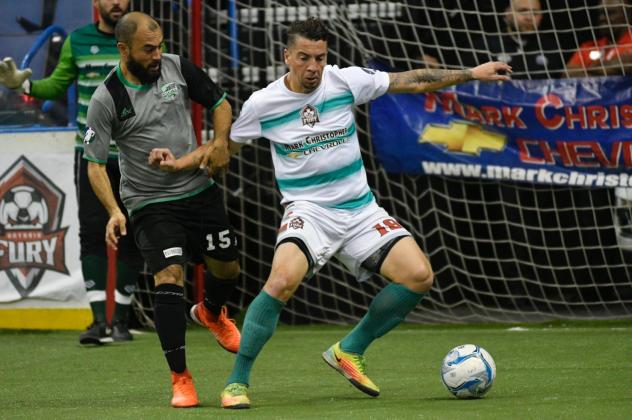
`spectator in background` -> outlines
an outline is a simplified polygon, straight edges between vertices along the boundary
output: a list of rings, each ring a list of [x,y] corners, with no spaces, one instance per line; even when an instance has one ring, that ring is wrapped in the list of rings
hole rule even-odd
[[[624,74],[632,74],[632,28],[630,22],[632,2],[628,0],[602,0],[597,34],[599,38],[582,43],[577,51],[569,60],[566,67],[568,77],[596,76]]]
[[[424,32],[417,31],[422,45],[414,46],[409,55],[417,58],[422,61],[422,67],[434,68],[443,67],[451,68],[474,67],[480,62],[475,48],[480,48],[479,37],[475,34],[480,33],[480,15],[478,5],[471,1],[465,0],[426,0],[423,7],[411,5],[411,20],[416,27],[422,27]]]
[[[599,18],[598,34],[601,38],[584,42],[567,63],[567,73],[569,77],[618,75],[627,75],[632,74],[632,27],[630,23],[632,2],[628,0],[602,0]],[[616,204],[615,219],[615,225],[619,246],[628,251],[632,251],[632,188],[617,187],[615,191]]]
[[[108,335],[106,323],[106,305],[107,255],[103,230],[109,218],[105,210],[100,204],[90,185],[87,173],[87,161],[82,159],[87,110],[90,99],[97,86],[119,61],[114,32],[115,25],[129,11],[129,0],[92,0],[92,4],[99,12],[100,20],[77,29],[65,39],[57,66],[49,77],[39,80],[30,80],[31,71],[27,69],[23,71],[18,71],[12,58],[5,58],[0,64],[0,84],[12,89],[22,90],[25,94],[40,99],[57,99],[63,96],[70,85],[76,81],[78,86],[77,140],[75,150],[75,178],[79,211],[80,258],[85,285],[93,316],[93,323],[80,335],[79,342],[85,345],[100,345]],[[111,336],[114,341],[129,341],[133,338],[128,329],[128,314],[139,271],[143,269],[143,261],[131,237],[122,239],[119,245],[117,265],[117,284],[115,292],[115,310],[112,322]],[[116,198],[120,204],[119,191],[120,174],[116,146],[112,145],[107,162],[107,169],[113,182]]]
[[[564,64],[559,45],[555,36],[539,30],[543,17],[540,0],[511,0],[505,11],[500,33],[486,36],[487,47],[491,55],[490,59],[506,62],[513,67],[513,78],[527,78],[531,79],[556,78],[563,76]]]

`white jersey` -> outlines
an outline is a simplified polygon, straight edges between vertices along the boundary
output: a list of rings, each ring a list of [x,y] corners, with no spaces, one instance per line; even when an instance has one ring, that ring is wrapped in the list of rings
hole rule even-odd
[[[233,124],[230,136],[233,141],[240,143],[263,137],[271,141],[271,150],[277,184],[282,194],[282,204],[297,201],[307,201],[326,207],[341,209],[358,209],[375,201],[367,182],[366,174],[362,160],[353,110],[353,106],[365,103],[385,93],[389,85],[388,73],[357,67],[340,68],[328,65],[324,69],[320,86],[314,92],[307,94],[291,92],[284,83],[285,76],[256,92],[245,102],[237,121]]]

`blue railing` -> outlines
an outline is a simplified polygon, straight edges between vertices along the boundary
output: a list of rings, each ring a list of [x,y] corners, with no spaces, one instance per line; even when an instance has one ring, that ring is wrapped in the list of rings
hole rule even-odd
[[[237,23],[238,21],[237,12],[237,8],[235,0],[230,0],[228,6],[229,28],[230,45],[231,65],[232,68],[239,68],[239,60],[238,29]]]
[[[51,25],[43,31],[41,35],[36,39],[34,43],[25,55],[20,65],[20,69],[24,69],[28,67],[34,57],[41,48],[52,36],[59,35],[66,39],[67,33],[61,26],[55,25]],[[67,108],[68,126],[76,126],[77,104],[76,83],[72,83],[67,92]],[[46,100],[42,106],[42,110],[46,112],[52,107],[54,101]]]

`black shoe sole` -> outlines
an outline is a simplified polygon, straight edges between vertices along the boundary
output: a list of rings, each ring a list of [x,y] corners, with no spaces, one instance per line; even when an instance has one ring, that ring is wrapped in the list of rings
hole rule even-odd
[[[127,337],[118,337],[112,336],[112,340],[115,342],[126,342],[133,341],[133,336]]]
[[[238,405],[227,407],[221,407],[224,409],[249,409],[250,407],[250,405],[248,404],[238,404]]]
[[[99,338],[91,337],[86,337],[84,338],[80,338],[79,343],[82,345],[91,345],[100,346],[104,344]]]

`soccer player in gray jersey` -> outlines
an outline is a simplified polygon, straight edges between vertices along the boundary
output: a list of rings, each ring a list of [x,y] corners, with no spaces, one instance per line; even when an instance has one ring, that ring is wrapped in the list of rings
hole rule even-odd
[[[232,112],[225,95],[203,71],[182,57],[161,52],[163,34],[157,22],[146,14],[134,12],[122,18],[115,31],[121,61],[97,89],[91,99],[88,111],[84,158],[89,161],[88,174],[93,189],[110,216],[106,228],[106,242],[116,248],[120,235],[126,236],[126,219],[115,200],[105,166],[110,140],[114,140],[118,146],[121,174],[120,195],[129,215],[136,243],[154,275],[155,289],[154,319],[157,332],[172,376],[173,394],[171,405],[175,407],[189,407],[198,405],[198,398],[185,359],[184,265],[187,261],[204,262],[212,275],[205,283],[205,300],[190,309],[194,321],[207,327],[226,350],[236,353],[240,343],[240,334],[233,321],[228,319],[225,303],[233,290],[240,271],[235,233],[228,220],[220,191],[203,167],[208,163],[200,158],[209,149],[217,149],[209,163],[216,167],[225,166],[229,158],[227,148]],[[189,99],[213,111],[214,140],[198,148],[189,112]],[[178,171],[166,172],[148,161],[149,151],[158,147],[168,148],[176,154],[193,156],[189,166]]]

